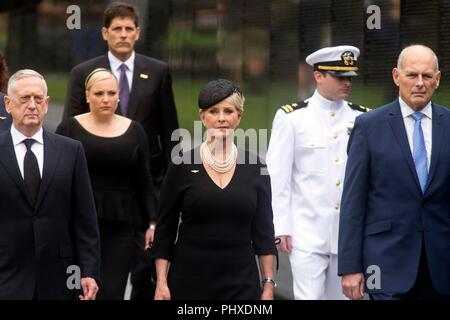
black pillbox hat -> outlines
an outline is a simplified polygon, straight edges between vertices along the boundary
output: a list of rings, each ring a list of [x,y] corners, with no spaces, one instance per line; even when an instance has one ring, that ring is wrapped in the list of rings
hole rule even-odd
[[[238,86],[237,86],[230,81],[225,79],[217,79],[209,82],[201,89],[198,99],[198,104],[200,109],[206,109],[218,103],[226,98],[232,94],[236,92],[242,94]]]

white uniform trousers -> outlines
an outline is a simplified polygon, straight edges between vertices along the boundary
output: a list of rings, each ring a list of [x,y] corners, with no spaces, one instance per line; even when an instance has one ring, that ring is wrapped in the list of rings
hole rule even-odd
[[[294,296],[296,300],[345,300],[347,299],[342,292],[341,283],[341,278],[337,274],[337,255],[333,254],[324,254],[309,252],[293,248],[289,256],[290,260],[291,268],[293,275],[293,286]]]

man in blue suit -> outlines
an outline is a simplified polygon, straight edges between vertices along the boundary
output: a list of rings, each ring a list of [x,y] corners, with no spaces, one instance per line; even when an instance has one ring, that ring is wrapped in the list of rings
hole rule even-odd
[[[406,47],[400,54],[397,66],[392,71],[394,83],[399,87],[399,98],[391,103],[357,117],[348,145],[348,156],[342,202],[338,251],[338,274],[342,276],[342,286],[344,294],[351,299],[359,299],[363,297],[365,287],[372,299],[450,299],[450,110],[430,101],[439,84],[440,76],[437,57],[430,48],[420,45]]]
[[[4,99],[5,94],[1,92],[0,93],[0,133],[9,129],[11,125],[12,121],[12,119],[9,113],[7,113],[5,108]]]

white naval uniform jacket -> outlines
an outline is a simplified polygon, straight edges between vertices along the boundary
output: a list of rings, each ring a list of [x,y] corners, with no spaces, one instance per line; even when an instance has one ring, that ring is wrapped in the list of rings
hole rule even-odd
[[[329,254],[337,254],[339,216],[341,198],[345,168],[347,157],[346,150],[349,136],[355,117],[363,112],[356,109],[363,109],[344,100],[330,101],[321,96],[316,90],[312,97],[306,100],[307,105],[296,109],[289,106],[278,110],[273,122],[273,128],[266,159],[271,181],[275,232],[277,236],[288,235],[292,237],[293,248],[313,252]]]

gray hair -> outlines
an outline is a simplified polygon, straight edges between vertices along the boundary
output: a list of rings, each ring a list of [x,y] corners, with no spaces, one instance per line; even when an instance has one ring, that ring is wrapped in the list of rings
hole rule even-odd
[[[12,92],[16,87],[17,81],[23,79],[23,78],[34,77],[43,80],[44,84],[44,95],[47,96],[47,85],[45,80],[43,76],[39,73],[31,69],[21,69],[14,73],[9,79],[7,88],[7,92],[8,96],[12,96]]]
[[[397,68],[400,69],[403,64],[404,59],[407,49],[414,47],[419,47],[424,49],[428,51],[433,57],[435,61],[435,71],[439,71],[439,66],[438,59],[436,55],[432,49],[424,45],[420,44],[412,44],[414,45],[410,45],[404,48],[399,55],[397,63]]]

